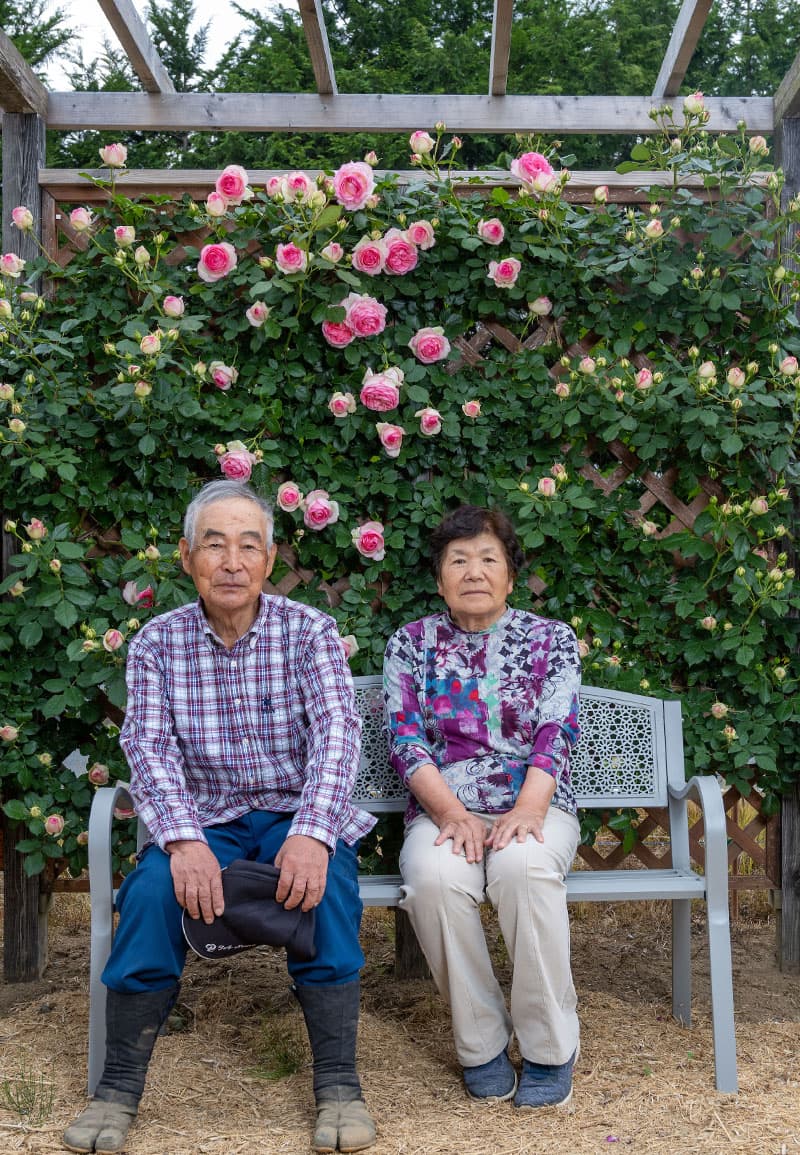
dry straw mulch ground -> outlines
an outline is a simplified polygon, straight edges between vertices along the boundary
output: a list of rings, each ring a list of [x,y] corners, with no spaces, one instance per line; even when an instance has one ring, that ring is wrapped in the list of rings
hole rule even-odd
[[[359,1056],[366,1098],[379,1124],[379,1140],[372,1155],[597,1155],[601,1153],[795,1155],[800,1151],[800,978],[779,973],[774,965],[774,928],[766,910],[747,911],[734,928],[735,980],[741,1094],[734,1098],[715,1092],[702,916],[695,927],[695,1026],[683,1030],[670,1017],[669,918],[667,904],[572,907],[574,968],[584,1037],[570,1108],[537,1114],[516,1112],[509,1104],[482,1106],[464,1098],[450,1036],[448,1013],[427,981],[399,982],[393,977],[392,916],[386,911],[367,911],[363,934],[366,956]],[[289,994],[282,960],[274,953],[258,950],[229,963],[191,963],[186,971],[176,1031],[159,1040],[140,1116],[127,1148],[129,1155],[272,1155],[308,1152],[312,1110],[309,1061],[300,1013]],[[42,982],[0,989],[0,1069],[5,1080],[36,1071],[52,1079],[54,1096],[50,1118],[38,1127],[25,1126],[13,1111],[0,1109],[0,1153],[60,1151],[60,1132],[84,1101],[87,1015],[88,933],[85,901],[77,896],[59,899],[51,934],[51,963]],[[497,965],[507,979],[503,942],[493,941]],[[284,1065],[295,1070],[276,1078],[269,1076]]]

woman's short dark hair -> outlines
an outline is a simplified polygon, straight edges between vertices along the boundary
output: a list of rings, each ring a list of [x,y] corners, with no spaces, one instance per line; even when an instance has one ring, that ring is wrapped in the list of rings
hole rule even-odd
[[[500,511],[469,505],[462,505],[446,516],[432,532],[430,542],[432,567],[436,578],[440,577],[443,557],[447,547],[453,540],[476,537],[485,532],[495,535],[502,544],[511,578],[515,578],[524,564],[525,558],[515,530],[509,518]]]

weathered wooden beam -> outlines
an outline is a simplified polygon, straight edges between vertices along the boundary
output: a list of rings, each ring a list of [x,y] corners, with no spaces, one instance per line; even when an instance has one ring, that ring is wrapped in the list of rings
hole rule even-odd
[[[684,0],[681,10],[676,20],[667,50],[652,93],[653,98],[657,100],[676,96],[679,92],[714,0]]]
[[[315,78],[318,93],[324,96],[337,94],[337,90],[333,65],[322,8],[321,0],[298,0],[298,3]]]
[[[489,96],[505,96],[507,89],[513,7],[513,0],[494,0],[490,61]]]
[[[10,38],[0,28],[0,109],[12,113],[33,113],[44,116],[47,105],[47,90],[24,59]]]
[[[131,0],[98,0],[99,5],[117,37],[146,92],[154,94],[170,94],[175,93],[174,85],[163,64],[145,26]]]
[[[798,53],[775,94],[775,123],[776,129],[782,120],[800,116],[800,53]]]
[[[328,97],[312,94],[192,93],[164,94],[66,92],[49,95],[47,115],[48,128],[66,131],[91,129],[164,131],[377,132],[405,132],[443,120],[451,131],[505,133],[517,132],[592,133],[648,133],[654,129],[649,113],[653,105],[651,97],[602,96],[598,97],[567,96],[393,95],[344,94]],[[706,128],[711,133],[735,131],[740,120],[752,133],[773,131],[773,99],[769,97],[726,97],[705,99],[710,118]]]

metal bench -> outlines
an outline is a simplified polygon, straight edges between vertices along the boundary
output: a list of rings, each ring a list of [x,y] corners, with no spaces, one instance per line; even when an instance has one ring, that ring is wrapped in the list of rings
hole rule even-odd
[[[721,789],[716,777],[697,776],[685,782],[680,703],[587,686],[581,689],[581,737],[572,759],[572,776],[580,807],[606,811],[627,807],[665,807],[669,816],[672,866],[663,868],[572,870],[567,879],[569,901],[612,901],[669,900],[672,904],[672,1014],[687,1028],[691,1021],[691,899],[703,899],[707,905],[712,1022],[717,1091],[734,1093],[738,1091],[728,901],[727,835]],[[89,861],[91,901],[90,1020],[88,1085],[91,1095],[101,1075],[105,1051],[105,989],[100,979],[112,945],[114,889],[111,864],[111,830],[115,806],[131,804],[124,782],[96,791],[89,825]],[[354,798],[357,804],[377,815],[404,810],[408,795],[387,760],[380,676],[355,678],[356,693],[363,724],[361,763]],[[400,875],[360,876],[360,893],[365,906],[397,906],[401,883]],[[703,808],[706,873],[698,873],[690,863],[687,801],[690,797]],[[140,822],[139,846],[148,834]]]

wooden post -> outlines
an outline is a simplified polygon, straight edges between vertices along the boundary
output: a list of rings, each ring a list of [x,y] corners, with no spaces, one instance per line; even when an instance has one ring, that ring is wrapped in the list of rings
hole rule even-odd
[[[40,915],[40,892],[39,877],[29,878],[24,874],[22,857],[13,848],[19,837],[14,825],[3,816],[4,920],[4,977],[7,982],[33,981],[41,976],[47,961],[47,923],[45,914]],[[26,205],[34,216],[36,233],[40,235],[41,219],[38,173],[45,160],[45,124],[36,114],[5,113],[2,127],[2,251],[15,253],[27,261],[32,261],[39,255],[35,236],[20,231],[11,225],[11,211],[15,206]],[[4,534],[0,559],[3,576],[7,573],[13,539]],[[18,514],[16,510],[0,511],[0,518]]]
[[[398,907],[394,907],[395,921],[395,977],[403,979],[411,979],[430,978],[430,972],[407,914]]]

